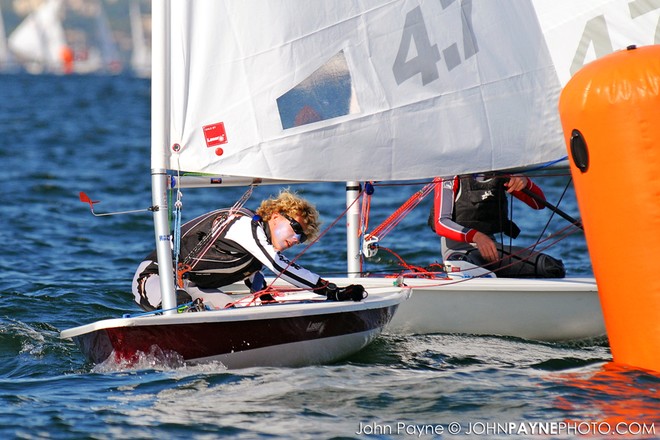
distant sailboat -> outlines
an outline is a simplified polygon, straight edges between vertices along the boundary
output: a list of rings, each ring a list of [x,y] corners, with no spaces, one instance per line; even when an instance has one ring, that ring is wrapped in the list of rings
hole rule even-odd
[[[73,48],[68,42],[63,22],[63,17],[65,6],[64,0],[47,0],[24,20],[9,37],[9,48],[28,72],[36,74],[45,73],[61,74],[66,73],[75,73],[80,74],[97,73],[115,74],[121,72],[122,66],[119,51],[113,38],[106,14],[100,0],[96,2],[93,27],[95,31],[90,44],[84,44],[82,48],[77,47]]]
[[[139,4],[137,0],[131,0],[130,5],[130,19],[132,42],[133,47],[131,59],[131,67],[134,75],[144,78],[150,77],[151,73],[151,52],[146,42],[142,21]]]
[[[109,74],[115,74],[120,73],[123,68],[121,58],[110,27],[109,22],[101,1],[100,0],[94,3],[95,10],[93,14],[93,24],[94,32],[92,32],[89,44],[83,49],[84,57],[80,53],[76,53],[74,68],[74,73],[84,74],[88,73]]]
[[[8,47],[30,73],[71,73],[73,66],[73,54],[66,42],[64,30],[61,23],[62,5],[62,0],[48,0],[37,9],[26,17],[24,21],[13,31],[8,40]]]
[[[101,55],[102,63],[102,69],[105,73],[114,74],[119,73],[122,69],[122,64],[117,46],[112,34],[109,22],[101,1],[99,0],[98,5],[98,10],[96,16],[96,30],[98,38],[98,47]]]

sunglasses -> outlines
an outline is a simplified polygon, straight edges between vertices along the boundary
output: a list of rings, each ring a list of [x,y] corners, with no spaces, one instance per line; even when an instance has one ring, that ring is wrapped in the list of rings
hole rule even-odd
[[[307,240],[307,236],[304,232],[303,228],[299,222],[287,215],[283,213],[281,213],[282,216],[288,220],[293,230],[297,237],[299,243],[303,243]]]

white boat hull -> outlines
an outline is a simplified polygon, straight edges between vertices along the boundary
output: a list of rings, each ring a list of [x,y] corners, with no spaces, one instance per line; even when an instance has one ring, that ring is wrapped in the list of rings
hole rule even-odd
[[[60,337],[73,339],[90,362],[99,363],[112,359],[116,362],[129,365],[139,360],[140,355],[153,352],[155,348],[164,353],[174,353],[188,363],[222,362],[227,368],[239,368],[257,366],[300,366],[333,362],[354,354],[378,336],[390,321],[399,304],[409,296],[409,289],[401,288],[375,289],[368,298],[360,302],[339,302],[319,301],[319,295],[303,292],[287,295],[283,301],[273,304],[167,315],[151,315],[104,320],[62,331]]]
[[[575,340],[602,336],[606,333],[596,285],[593,279],[530,280],[497,278],[493,279],[473,279],[456,284],[451,282],[440,283],[436,280],[410,280],[406,283],[413,288],[412,299],[402,306],[390,324],[390,331],[422,334],[427,333],[458,333],[500,335],[547,341]]]
[[[412,297],[400,306],[388,327],[389,332],[408,334],[454,333],[509,336],[542,341],[564,341],[600,337],[606,333],[595,280],[588,278],[543,279],[480,278],[446,280],[436,279],[405,279],[405,284],[412,289]],[[369,277],[365,278],[328,278],[339,286],[351,284],[363,284],[369,293],[372,288],[390,286],[398,283],[396,278]],[[275,285],[287,284],[278,280]]]

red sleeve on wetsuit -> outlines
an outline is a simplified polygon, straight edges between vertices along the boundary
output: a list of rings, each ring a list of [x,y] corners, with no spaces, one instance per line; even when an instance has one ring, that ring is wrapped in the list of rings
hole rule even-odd
[[[526,204],[532,208],[538,210],[543,209],[545,206],[540,203],[536,200],[530,196],[526,194],[521,191],[513,191],[512,195]],[[532,180],[528,178],[528,182],[527,189],[532,192],[543,200],[546,200],[545,196],[541,188],[535,184]]]
[[[455,194],[458,184],[458,176],[453,179],[434,178],[434,199],[433,220],[435,232],[439,235],[455,241],[468,242],[472,242],[473,238],[477,231],[460,225],[452,220],[452,216],[454,205]]]

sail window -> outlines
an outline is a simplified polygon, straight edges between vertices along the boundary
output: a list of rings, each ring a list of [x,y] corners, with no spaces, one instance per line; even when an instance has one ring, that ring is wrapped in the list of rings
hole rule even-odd
[[[304,80],[278,98],[277,102],[282,128],[287,129],[354,113],[360,110],[353,90],[352,79],[344,53],[340,51]]]

